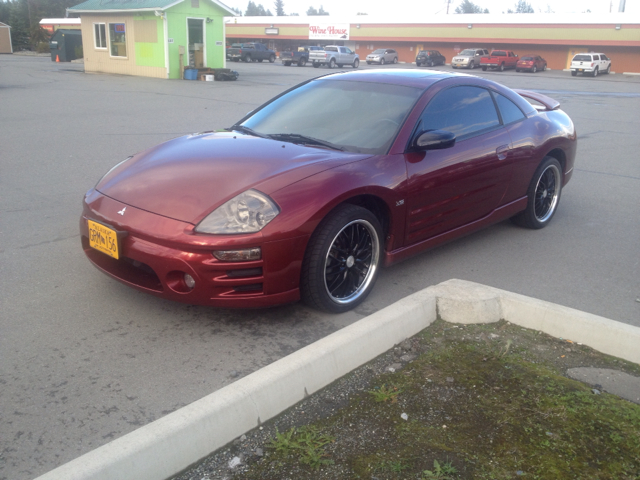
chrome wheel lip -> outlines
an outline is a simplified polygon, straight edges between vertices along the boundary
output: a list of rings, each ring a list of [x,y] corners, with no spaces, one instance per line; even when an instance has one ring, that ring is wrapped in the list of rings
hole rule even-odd
[[[341,228],[332,240],[329,248],[325,257],[323,275],[323,281],[326,293],[331,300],[337,304],[342,305],[349,304],[357,300],[365,293],[375,277],[378,267],[378,262],[380,254],[380,244],[378,235],[376,230],[370,222],[362,219],[358,219],[350,222]],[[358,225],[362,226],[366,229],[371,246],[371,259],[365,276],[355,290],[351,293],[344,297],[337,297],[332,294],[327,283],[327,270],[329,266],[331,252],[338,239],[346,230],[354,225]],[[349,259],[353,259],[352,255],[348,255],[345,264]]]
[[[534,194],[534,214],[538,222],[543,223],[549,220],[554,213],[558,203],[560,194],[561,180],[560,172],[555,165],[548,165],[540,175],[537,182]],[[548,189],[552,188],[551,193]]]

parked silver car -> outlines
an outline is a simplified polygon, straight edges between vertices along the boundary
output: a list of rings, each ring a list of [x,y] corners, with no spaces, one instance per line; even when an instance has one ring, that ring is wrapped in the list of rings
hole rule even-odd
[[[488,57],[489,53],[487,49],[477,48],[469,48],[463,50],[458,54],[453,57],[451,62],[452,68],[466,68],[473,69],[480,66],[480,59],[484,57]]]
[[[367,64],[378,63],[383,66],[386,63],[392,63],[396,64],[398,61],[398,53],[393,49],[378,49],[367,55],[366,60]]]

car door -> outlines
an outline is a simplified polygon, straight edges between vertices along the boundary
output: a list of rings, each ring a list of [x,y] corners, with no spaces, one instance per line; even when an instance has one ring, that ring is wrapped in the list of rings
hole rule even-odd
[[[456,134],[455,146],[445,149],[405,154],[408,179],[405,245],[413,244],[462,226],[486,216],[499,206],[506,191],[512,168],[509,159],[511,137],[501,124],[491,93],[487,89],[475,86],[456,86],[441,90],[428,102],[416,126],[416,133],[429,130],[446,130]]]

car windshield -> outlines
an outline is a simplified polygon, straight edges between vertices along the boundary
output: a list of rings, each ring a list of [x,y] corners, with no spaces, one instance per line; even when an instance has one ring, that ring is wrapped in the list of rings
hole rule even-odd
[[[377,154],[386,153],[404,121],[422,92],[419,88],[389,84],[336,80],[314,80],[274,100],[242,123],[242,127],[249,128],[259,136],[271,136],[279,140],[302,144],[319,145],[330,146],[352,152]]]
[[[378,49],[372,52],[374,54],[384,54],[385,52],[385,50],[383,49]]]
[[[464,50],[460,52],[459,55],[466,56],[474,56],[475,54],[475,50]]]

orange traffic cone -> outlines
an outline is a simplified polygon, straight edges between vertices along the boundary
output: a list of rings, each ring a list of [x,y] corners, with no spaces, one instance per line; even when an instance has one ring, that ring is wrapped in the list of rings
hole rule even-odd
[[[60,62],[59,57],[59,55],[56,55],[56,62],[60,63],[58,62]]]

